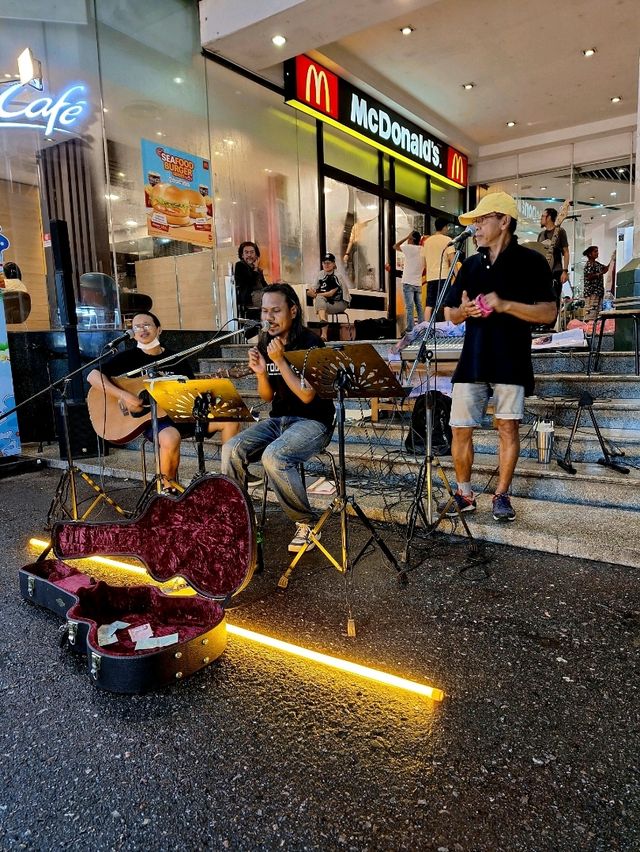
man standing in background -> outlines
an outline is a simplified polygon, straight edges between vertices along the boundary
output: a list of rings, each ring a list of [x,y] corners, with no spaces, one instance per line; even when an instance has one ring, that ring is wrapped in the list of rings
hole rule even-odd
[[[424,266],[424,261],[420,244],[421,235],[418,230],[413,230],[404,238],[394,244],[394,250],[403,252],[404,258],[404,264],[402,278],[402,288],[406,314],[406,332],[412,331],[414,326],[414,304],[416,309],[419,324],[424,321],[424,310],[422,304],[422,274]]]
[[[556,304],[559,308],[563,285],[569,280],[570,251],[566,231],[561,226],[556,233],[555,223],[558,215],[556,208],[548,207],[541,213],[540,225],[543,229],[536,238],[538,242],[546,245],[554,253],[551,267]]]
[[[427,292],[425,318],[429,320],[433,310],[436,306],[440,288],[448,276],[455,253],[454,247],[449,245],[450,239],[448,234],[449,225],[446,219],[438,216],[435,221],[435,233],[426,239],[422,248],[426,271]],[[457,262],[455,273],[460,268],[461,264]]]

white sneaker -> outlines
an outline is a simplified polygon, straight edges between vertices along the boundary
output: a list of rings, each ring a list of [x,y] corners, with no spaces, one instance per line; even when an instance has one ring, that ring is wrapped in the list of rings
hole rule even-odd
[[[309,536],[313,528],[313,527],[305,523],[297,523],[297,527],[296,534],[288,546],[289,552],[299,552],[303,547],[308,540],[309,542]],[[308,545],[307,550],[311,550],[315,547],[315,543],[312,541]],[[315,537],[319,539],[321,537],[321,533],[317,532]]]

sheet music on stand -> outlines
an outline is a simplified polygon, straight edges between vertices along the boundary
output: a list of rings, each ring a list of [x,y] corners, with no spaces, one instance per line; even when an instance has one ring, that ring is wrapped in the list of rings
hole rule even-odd
[[[169,416],[173,421],[180,423],[195,422],[194,409],[197,400],[204,397],[208,405],[206,420],[213,422],[222,421],[245,422],[254,421],[251,413],[231,380],[224,378],[191,379],[164,377],[160,379],[146,379],[144,383],[149,385],[149,393],[153,396],[157,403]]]
[[[336,398],[336,383],[340,373],[344,379],[344,398],[368,398],[400,396],[406,396],[407,392],[398,381],[374,347],[368,343],[356,344],[334,347],[325,347],[304,351],[286,353],[286,358],[323,399],[332,399]]]

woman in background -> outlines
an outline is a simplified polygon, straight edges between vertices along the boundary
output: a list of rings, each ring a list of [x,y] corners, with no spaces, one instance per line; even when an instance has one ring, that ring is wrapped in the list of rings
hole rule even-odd
[[[582,254],[587,260],[583,273],[585,309],[584,320],[586,322],[595,320],[600,310],[604,294],[604,275],[608,272],[615,255],[614,251],[609,262],[606,266],[597,261],[599,250],[597,246],[589,246]]]

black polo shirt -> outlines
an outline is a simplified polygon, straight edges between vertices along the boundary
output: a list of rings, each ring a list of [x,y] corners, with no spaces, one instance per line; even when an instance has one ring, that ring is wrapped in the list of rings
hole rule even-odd
[[[480,382],[524,385],[526,395],[533,394],[534,382],[531,354],[531,324],[511,315],[494,311],[486,318],[467,318],[463,348],[452,382]],[[496,293],[501,299],[528,304],[555,302],[549,265],[540,253],[518,245],[517,238],[513,237],[491,266],[488,250],[482,249],[464,262],[445,301],[445,307],[459,308],[465,289],[470,300],[481,294]]]

